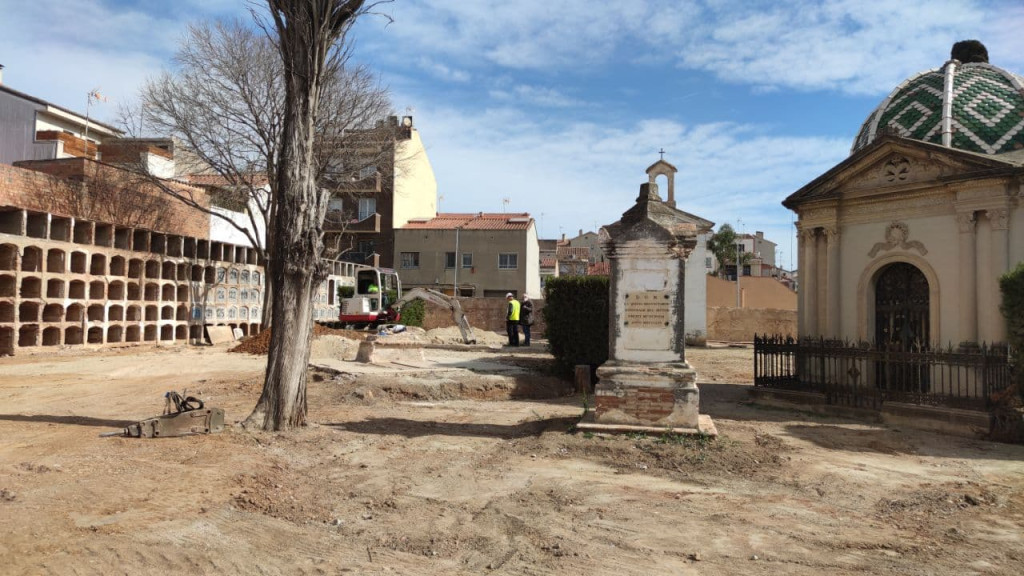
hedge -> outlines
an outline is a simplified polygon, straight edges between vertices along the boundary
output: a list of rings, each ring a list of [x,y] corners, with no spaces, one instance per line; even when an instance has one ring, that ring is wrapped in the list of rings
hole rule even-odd
[[[545,303],[543,314],[546,325],[545,334],[558,371],[569,376],[576,365],[587,364],[594,368],[608,360],[609,342],[608,338],[609,282],[608,276],[572,276],[547,279],[544,292]]]
[[[1008,342],[1014,352],[1014,361],[1016,373],[1016,388],[1024,401],[1024,262],[1018,264],[1016,268],[1002,276],[999,281],[1002,294],[1002,301],[1001,309],[1006,321]]]

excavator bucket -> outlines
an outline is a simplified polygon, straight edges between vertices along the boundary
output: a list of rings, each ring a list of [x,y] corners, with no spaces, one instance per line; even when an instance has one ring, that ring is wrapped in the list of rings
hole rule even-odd
[[[130,425],[124,429],[124,436],[150,438],[183,436],[201,434],[220,433],[224,428],[224,411],[220,408],[202,408],[202,409],[179,412],[151,418]]]

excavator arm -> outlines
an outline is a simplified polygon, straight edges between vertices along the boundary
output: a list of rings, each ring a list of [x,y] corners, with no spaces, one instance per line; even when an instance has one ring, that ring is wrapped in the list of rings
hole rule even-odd
[[[438,291],[424,288],[416,288],[407,292],[391,306],[396,310],[400,310],[402,306],[414,300],[419,299],[434,303],[451,311],[453,319],[460,330],[464,344],[475,344],[476,340],[471,326],[463,311],[458,299],[450,297]]]

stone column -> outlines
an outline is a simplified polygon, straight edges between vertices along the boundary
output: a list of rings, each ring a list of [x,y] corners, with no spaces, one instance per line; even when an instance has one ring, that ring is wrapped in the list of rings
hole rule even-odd
[[[961,343],[977,342],[978,338],[977,313],[977,304],[976,227],[976,220],[973,212],[956,214],[959,230],[959,284],[960,298],[958,304],[959,309],[960,339]]]
[[[991,280],[993,291],[991,302],[995,304],[996,316],[992,324],[990,332],[992,341],[1001,342],[1006,342],[1006,324],[999,309],[1002,299],[997,279],[1009,270],[1009,247],[1008,234],[1009,212],[1007,208],[1001,208],[988,211],[991,230],[991,253],[992,273]]]
[[[801,336],[815,336],[819,334],[817,292],[818,288],[817,277],[817,237],[816,228],[801,230],[801,240],[803,247],[803,267],[800,271],[800,289],[803,294],[804,312],[804,330]]]
[[[977,336],[979,341],[992,342],[992,329],[991,324],[994,319],[991,309],[995,291],[994,272],[992,264],[992,232],[990,218],[977,222],[976,237],[976,260],[975,295],[978,302],[977,313]]]
[[[823,229],[827,248],[826,256],[827,292],[826,300],[827,304],[825,336],[835,338],[841,338],[840,311],[840,299],[841,293],[840,274],[839,232],[837,227],[830,226]]]

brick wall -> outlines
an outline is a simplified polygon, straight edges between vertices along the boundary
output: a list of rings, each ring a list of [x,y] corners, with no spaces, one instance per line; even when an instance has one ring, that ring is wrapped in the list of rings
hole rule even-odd
[[[209,216],[164,193],[154,184],[143,181],[143,177],[101,163],[79,158],[17,162],[15,166],[0,165],[0,205],[17,207],[39,212],[44,212],[204,239],[209,239]],[[209,198],[205,190],[173,182],[169,182],[176,190],[191,197],[201,206],[209,208]],[[79,182],[85,180],[92,188],[91,197],[80,193]]]
[[[505,316],[507,301],[503,298],[460,298],[459,301],[471,326],[476,329],[505,333]],[[436,328],[454,326],[450,311],[428,302],[426,306],[426,313],[423,327],[428,330]],[[532,328],[532,334],[539,338],[543,336],[545,326],[541,311],[544,306],[544,301],[534,299],[534,317],[535,321]]]

